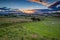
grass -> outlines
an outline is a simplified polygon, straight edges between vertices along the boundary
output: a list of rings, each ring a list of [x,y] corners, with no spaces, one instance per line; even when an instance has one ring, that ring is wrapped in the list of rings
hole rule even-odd
[[[49,17],[45,19],[45,20],[37,22],[25,22],[23,19],[24,22],[23,23],[19,21],[18,20],[17,18],[16,21],[18,22],[13,22],[12,20],[12,24],[10,21],[6,21],[2,20],[4,19],[0,20],[0,40],[60,40],[60,30],[59,32],[60,28],[60,19],[55,17],[51,17],[49,18]],[[19,20],[20,20],[20,19],[19,18]]]

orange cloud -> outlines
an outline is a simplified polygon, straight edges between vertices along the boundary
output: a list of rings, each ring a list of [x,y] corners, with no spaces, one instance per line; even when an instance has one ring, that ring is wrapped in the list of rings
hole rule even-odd
[[[41,0],[29,0],[27,1],[35,2],[39,2]]]
[[[41,4],[45,6],[49,6],[49,4],[45,1],[47,0],[27,0],[31,2],[35,2]]]
[[[36,12],[36,10],[21,10],[23,13],[32,14]]]

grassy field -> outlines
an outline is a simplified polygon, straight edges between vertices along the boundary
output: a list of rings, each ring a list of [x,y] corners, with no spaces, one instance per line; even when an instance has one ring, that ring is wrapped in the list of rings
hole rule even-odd
[[[27,19],[13,18],[0,18],[0,40],[60,40],[60,19],[56,17],[47,17],[49,18],[44,18],[46,19],[41,21],[35,22],[30,21],[32,20]]]

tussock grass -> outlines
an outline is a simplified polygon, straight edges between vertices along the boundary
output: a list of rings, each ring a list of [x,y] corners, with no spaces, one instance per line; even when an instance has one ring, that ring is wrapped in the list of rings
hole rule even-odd
[[[59,32],[60,28],[60,19],[58,18],[54,18],[56,17],[52,18],[46,18],[45,20],[36,22],[15,22],[11,23],[7,22],[5,25],[5,22],[2,21],[2,24],[0,21],[0,27],[1,25],[0,32],[0,40],[60,40],[60,30]],[[6,25],[7,25],[7,26],[6,27]],[[3,27],[2,28],[2,26],[3,26]]]

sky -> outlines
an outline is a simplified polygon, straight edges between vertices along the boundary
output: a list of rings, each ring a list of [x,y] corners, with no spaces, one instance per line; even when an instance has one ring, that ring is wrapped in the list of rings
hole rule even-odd
[[[26,9],[47,9],[49,7],[43,6],[42,4],[39,3],[38,1],[40,0],[37,0],[37,2],[33,0],[0,0],[0,7],[16,8],[21,10],[24,10],[25,9],[26,10]],[[56,1],[58,1],[58,0],[46,0],[46,2],[48,2],[50,4]],[[44,4],[46,4],[44,3]],[[44,1],[44,0],[43,0]],[[37,3],[38,2],[38,3]]]

